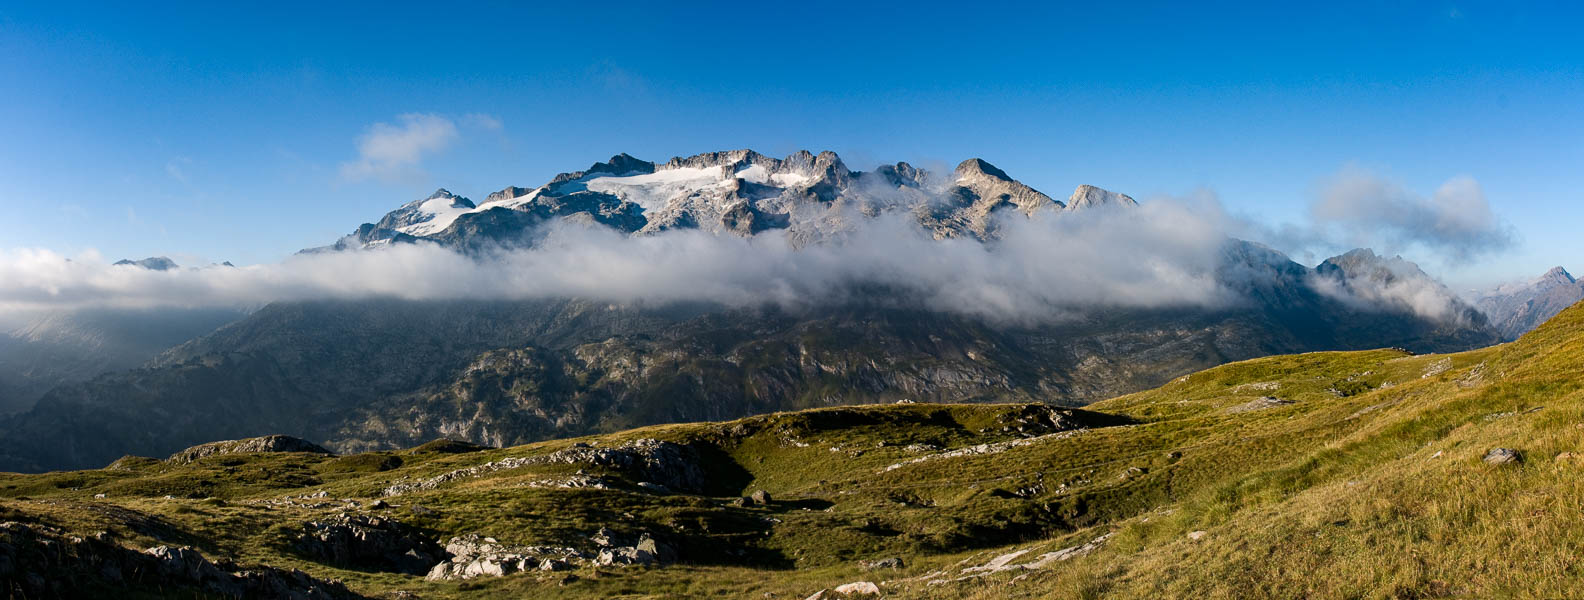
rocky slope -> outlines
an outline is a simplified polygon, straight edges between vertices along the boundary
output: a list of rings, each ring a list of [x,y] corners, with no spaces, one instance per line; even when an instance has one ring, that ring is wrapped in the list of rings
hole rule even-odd
[[[26,557],[23,570],[0,570],[0,580],[17,587],[42,568],[28,596],[49,595],[48,581],[81,586],[82,593],[171,594],[210,584],[210,595],[248,596],[244,581],[268,582],[285,593],[440,598],[486,597],[603,598],[637,594],[656,597],[905,598],[1579,597],[1575,543],[1584,532],[1574,498],[1584,475],[1578,422],[1584,417],[1584,306],[1576,306],[1513,343],[1453,354],[1415,355],[1396,349],[1273,356],[1234,363],[1172,379],[1163,386],[1074,409],[1041,403],[947,404],[904,402],[777,413],[730,421],[667,425],[496,449],[439,440],[413,449],[333,456],[287,439],[211,444],[236,451],[172,460],[126,458],[105,469],[32,475],[0,474],[0,556]]]
[[[344,452],[413,445],[439,436],[499,446],[650,424],[731,418],[780,410],[879,401],[971,402],[1044,400],[1075,405],[1163,383],[1180,374],[1234,360],[1285,352],[1398,346],[1424,352],[1478,347],[1496,340],[1472,310],[1468,321],[1425,319],[1403,306],[1336,296],[1351,278],[1361,282],[1382,262],[1358,257],[1315,271],[1255,244],[1229,242],[1222,278],[1246,302],[1219,309],[1098,310],[1065,322],[1014,326],[930,311],[880,289],[847,304],[793,310],[770,307],[732,309],[711,305],[624,306],[582,301],[326,302],[269,305],[248,318],[169,351],[148,367],[55,389],[32,410],[6,421],[0,443],[0,468],[12,471],[100,466],[126,453],[162,456],[206,440],[286,433]]]
[[[1477,307],[1486,314],[1495,329],[1506,339],[1511,340],[1531,330],[1569,306],[1584,298],[1584,282],[1580,282],[1559,265],[1538,278],[1524,283],[1500,286],[1480,295],[1475,302]]]

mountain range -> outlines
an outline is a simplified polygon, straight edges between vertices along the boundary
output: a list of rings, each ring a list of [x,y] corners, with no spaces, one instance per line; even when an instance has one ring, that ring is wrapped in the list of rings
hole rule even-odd
[[[555,598],[922,598],[980,600],[1073,598],[1577,598],[1584,590],[1577,572],[1578,487],[1584,450],[1577,431],[1584,408],[1584,306],[1574,306],[1512,343],[1449,354],[1417,355],[1398,349],[1268,356],[1178,376],[1159,387],[1074,408],[1038,402],[951,404],[904,401],[772,413],[734,420],[661,425],[499,448],[443,439],[401,449],[341,454],[301,439],[279,435],[210,442],[152,457],[125,457],[98,469],[0,477],[0,586],[20,597]],[[489,387],[498,368],[539,360],[527,352],[480,362],[467,389]],[[372,311],[397,323],[423,312]],[[1365,259],[1361,255],[1334,263],[1342,270]],[[308,356],[335,349],[302,346]]]
[[[1488,316],[1493,327],[1505,340],[1512,340],[1531,330],[1573,304],[1584,299],[1584,284],[1578,281],[1562,267],[1558,266],[1539,277],[1527,282],[1500,286],[1479,295],[1474,304]]]
[[[1404,259],[1355,250],[1310,269],[1256,242],[1225,239],[1213,278],[1237,301],[1213,305],[1088,305],[1050,322],[1003,321],[942,311],[920,304],[907,291],[859,282],[839,299],[800,306],[720,304],[706,301],[620,303],[573,297],[526,300],[327,300],[278,302],[164,352],[141,367],[56,386],[29,409],[0,423],[0,469],[29,471],[100,466],[125,454],[160,455],[206,440],[281,433],[302,437],[339,452],[385,449],[446,437],[497,446],[659,423],[720,419],[791,409],[880,401],[978,402],[1035,400],[1077,405],[1158,385],[1182,374],[1232,361],[1278,353],[1393,347],[1440,353],[1488,345],[1498,339],[1483,315]],[[945,178],[900,162],[866,172],[850,171],[834,153],[797,153],[779,160],[745,150],[698,155],[657,164],[623,154],[532,189],[508,187],[477,204],[443,190],[392,211],[331,245],[304,252],[375,252],[394,244],[431,244],[482,257],[492,249],[535,245],[545,225],[563,221],[644,237],[675,229],[698,229],[724,236],[753,236],[777,230],[799,247],[836,242],[881,215],[901,215],[934,239],[997,244],[1007,219],[1060,219],[1090,211],[1138,210],[1132,197],[1082,185],[1064,202],[1028,187],[981,159],[966,160]]]

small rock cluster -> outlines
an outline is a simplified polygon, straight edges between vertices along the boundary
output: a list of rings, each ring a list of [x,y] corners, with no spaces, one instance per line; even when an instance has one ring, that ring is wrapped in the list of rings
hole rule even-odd
[[[452,559],[432,566],[426,577],[430,581],[461,580],[484,576],[499,577],[523,571],[562,571],[584,566],[652,566],[672,562],[675,558],[673,550],[646,534],[641,534],[629,544],[621,544],[622,537],[607,529],[602,528],[589,538],[595,547],[591,552],[569,547],[537,546],[520,546],[503,544],[494,538],[473,534],[452,538],[444,548]]]
[[[372,515],[340,513],[326,520],[305,523],[292,545],[296,551],[307,556],[339,566],[351,566],[411,574],[423,574],[429,571],[431,566],[445,558],[438,545],[411,528],[395,520]]]
[[[535,465],[556,464],[578,464],[623,470],[643,482],[658,484],[666,489],[690,492],[701,491],[707,480],[699,464],[698,452],[690,446],[647,438],[629,441],[615,448],[601,448],[583,442],[544,456],[513,457],[445,473],[422,481],[398,483],[387,488],[383,495],[393,496],[419,490],[434,489],[447,483],[499,471]]]

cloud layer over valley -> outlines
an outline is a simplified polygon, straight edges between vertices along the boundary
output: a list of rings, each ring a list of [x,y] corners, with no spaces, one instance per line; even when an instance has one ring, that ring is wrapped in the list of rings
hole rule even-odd
[[[474,258],[431,244],[397,244],[379,249],[297,255],[278,263],[241,267],[218,266],[154,271],[127,265],[113,266],[93,255],[72,259],[46,250],[26,249],[0,252],[0,311],[93,307],[138,307],[257,306],[274,301],[347,298],[457,299],[462,298],[519,299],[571,296],[618,302],[712,301],[737,306],[770,302],[789,307],[840,301],[860,285],[895,289],[931,308],[998,319],[1037,320],[1059,317],[1065,309],[1090,306],[1155,307],[1221,304],[1232,300],[1214,276],[1230,221],[1215,203],[1162,200],[1129,209],[1003,217],[998,239],[987,243],[971,239],[933,240],[901,214],[852,219],[850,228],[827,242],[796,249],[780,231],[765,232],[749,238],[684,229],[631,237],[600,227],[563,223],[551,226],[531,249],[498,250]]]

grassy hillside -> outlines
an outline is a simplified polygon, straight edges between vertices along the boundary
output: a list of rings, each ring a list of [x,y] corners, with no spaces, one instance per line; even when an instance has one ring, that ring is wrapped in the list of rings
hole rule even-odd
[[[663,426],[496,450],[441,443],[404,451],[335,457],[306,453],[220,454],[186,464],[130,458],[102,470],[0,476],[0,519],[49,525],[139,549],[161,544],[189,544],[211,558],[300,569],[369,596],[603,598],[765,597],[798,598],[848,582],[873,581],[886,596],[904,598],[1219,597],[1577,597],[1584,594],[1576,557],[1584,526],[1584,306],[1575,306],[1515,343],[1458,354],[1416,356],[1393,350],[1280,356],[1229,364],[1079,410],[1032,404],[968,405],[899,404],[811,410],[716,423]],[[648,534],[676,552],[677,562],[665,566],[591,567],[435,582],[377,566],[337,565],[301,552],[295,541],[306,523],[343,513],[387,516],[442,544],[454,536],[491,536],[503,544],[585,547],[602,526],[615,536]],[[556,459],[598,449],[619,449],[637,439],[673,442],[688,449],[683,484],[656,488],[657,470]],[[1520,460],[1496,465],[1483,460],[1492,448],[1516,449]],[[863,561],[902,558],[902,568],[864,569]],[[428,485],[414,485],[486,463],[510,468],[477,469]],[[739,500],[755,490],[769,492],[768,504]]]

